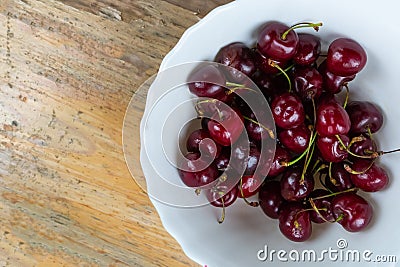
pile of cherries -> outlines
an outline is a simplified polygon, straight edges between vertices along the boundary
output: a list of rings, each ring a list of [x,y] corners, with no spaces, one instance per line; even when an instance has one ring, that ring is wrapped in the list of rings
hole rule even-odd
[[[320,37],[305,32],[297,33],[296,29],[308,27],[318,30],[322,23],[300,23],[290,27],[280,22],[273,21],[265,24],[260,28],[255,47],[249,47],[241,42],[230,43],[220,49],[213,60],[232,69],[228,72],[215,65],[207,65],[197,68],[189,77],[189,91],[202,99],[196,105],[202,128],[192,132],[187,139],[185,162],[177,169],[184,184],[197,190],[219,180],[219,190],[204,189],[211,205],[224,208],[219,222],[223,221],[226,208],[241,197],[251,206],[259,206],[267,216],[279,220],[279,228],[283,235],[293,241],[306,241],[312,234],[312,223],[340,223],[346,231],[357,232],[367,227],[373,215],[373,209],[369,202],[360,195],[358,191],[373,192],[383,190],[388,184],[388,175],[376,160],[381,156],[398,150],[382,152],[378,150],[374,135],[383,125],[383,116],[379,108],[372,102],[349,100],[349,84],[366,65],[367,55],[362,46],[354,40],[347,38],[339,38],[330,43],[327,52],[321,53]],[[252,98],[255,104],[251,106],[242,98],[255,92],[246,81],[247,76],[257,85],[265,99],[265,104],[257,97]],[[262,157],[262,141],[273,142],[276,147],[272,163]],[[240,181],[226,193],[223,189],[223,182],[236,178]],[[238,143],[245,132],[248,137],[246,147]],[[253,196],[259,200],[250,202],[246,199]],[[255,110],[267,116],[255,116]],[[273,121],[267,119],[272,110]]]

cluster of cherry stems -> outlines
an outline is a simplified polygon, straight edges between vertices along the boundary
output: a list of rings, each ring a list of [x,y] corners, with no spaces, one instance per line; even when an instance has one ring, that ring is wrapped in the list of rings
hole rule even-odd
[[[195,70],[190,77],[189,89],[195,96],[208,98],[197,103],[196,107],[203,127],[191,133],[186,142],[187,151],[185,165],[177,169],[182,180],[188,187],[199,188],[219,179],[223,182],[243,170],[239,182],[228,192],[221,190],[208,190],[207,196],[212,205],[224,208],[219,223],[225,219],[225,209],[239,197],[252,206],[260,206],[266,215],[279,221],[279,228],[283,235],[293,241],[304,241],[310,238],[312,231],[312,223],[340,223],[346,231],[357,232],[367,227],[373,215],[373,209],[369,202],[358,194],[359,190],[370,192],[382,191],[388,184],[388,175],[376,160],[379,156],[396,151],[379,151],[373,136],[383,125],[382,111],[374,104],[367,101],[349,100],[349,84],[364,67],[367,61],[367,54],[361,45],[353,39],[339,38],[331,42],[326,53],[322,55],[320,38],[313,34],[303,32],[297,33],[296,28],[311,27],[318,30],[322,23],[300,23],[291,27],[279,22],[268,22],[260,28],[255,47],[249,47],[241,42],[230,43],[219,49],[214,61],[233,69],[227,72],[213,65],[206,65]],[[243,99],[243,95],[254,93],[243,77],[249,77],[258,86],[270,107],[276,131],[272,130],[266,106],[257,104],[258,97],[254,98],[255,104],[250,107]],[[261,156],[261,145],[262,140],[273,140],[276,149],[272,163],[268,165]],[[237,145],[232,150],[232,145],[239,140],[245,130],[248,137],[246,146]],[[200,156],[213,157],[213,162],[207,165]],[[258,194],[258,201],[251,202],[246,199]],[[266,114],[265,118],[254,114]],[[223,172],[228,175],[221,178]],[[240,158],[247,153],[247,158]]]

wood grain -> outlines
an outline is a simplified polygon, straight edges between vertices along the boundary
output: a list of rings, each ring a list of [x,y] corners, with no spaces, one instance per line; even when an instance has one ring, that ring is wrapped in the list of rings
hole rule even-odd
[[[164,1],[62,0],[2,0],[0,4],[0,219],[0,266],[197,266],[182,251],[179,245],[163,228],[157,214],[147,196],[136,185],[125,164],[121,139],[124,114],[131,97],[140,84],[156,73],[161,60],[176,43],[183,32],[213,8],[229,1]]]

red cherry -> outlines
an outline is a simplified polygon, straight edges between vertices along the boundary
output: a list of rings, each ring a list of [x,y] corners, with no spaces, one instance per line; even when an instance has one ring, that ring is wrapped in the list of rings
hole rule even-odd
[[[293,73],[293,79],[294,89],[297,94],[303,99],[301,100],[306,100],[317,99],[321,95],[323,86],[323,80],[322,76],[317,69],[310,67],[306,68],[296,68]]]
[[[229,146],[236,142],[242,133],[244,128],[243,119],[241,115],[236,111],[230,108],[221,109],[213,115],[208,123],[208,128],[210,135],[214,141],[224,146]]]
[[[364,191],[369,192],[375,192],[383,190],[388,184],[389,180],[387,172],[381,167],[376,164],[371,162],[371,160],[361,159],[357,159],[359,160],[355,160],[351,168],[355,173],[351,175],[351,179],[354,185]]]
[[[244,175],[242,178],[242,187],[241,185],[242,193],[240,190],[240,182],[238,185],[239,190],[238,197],[243,198],[248,198],[256,194],[259,190],[260,186],[262,182],[262,178],[261,180],[257,175]],[[243,196],[242,194],[243,191]]]
[[[285,162],[289,162],[290,160],[290,156],[289,152],[278,145],[277,144],[271,167],[268,174],[268,177],[273,177],[277,176],[283,172],[286,168],[285,166],[280,163]]]
[[[373,214],[373,208],[365,199],[358,195],[352,192],[347,192],[338,195],[334,197],[331,204],[331,208],[334,215],[335,220],[338,220],[338,223],[342,225],[344,229],[350,232],[357,232],[362,230],[366,228],[370,222],[372,218]]]
[[[298,65],[305,66],[309,66],[313,64],[317,59],[320,53],[321,49],[321,44],[320,39],[316,36],[311,34],[305,33],[299,33],[298,36],[299,40],[296,53],[295,54],[293,58],[294,63]]]
[[[347,38],[338,38],[331,43],[328,49],[327,60],[327,66],[328,71],[340,76],[348,76],[353,75],[359,72],[363,69],[366,64],[367,60],[367,55],[365,51],[359,43],[351,39]]]
[[[204,97],[217,98],[225,94],[225,88],[226,80],[223,74],[216,66],[207,64],[209,65],[201,66],[191,73],[188,79],[188,84],[190,92],[200,97]]]
[[[345,135],[349,132],[351,125],[350,119],[347,113],[343,107],[337,103],[332,101],[320,104],[317,109],[317,113],[316,128],[317,132],[322,136],[329,136],[341,134]]]
[[[310,214],[302,204],[297,202],[289,202],[282,205],[279,217],[279,228],[282,234],[289,239],[296,242],[301,242],[305,241],[311,237],[312,231],[312,226],[310,218]]]
[[[211,138],[209,132],[203,129],[199,129],[194,131],[189,135],[186,145],[188,151],[191,152],[200,152],[200,153],[204,152],[204,155],[210,157],[214,158],[218,157],[221,151],[221,147],[220,145],[215,143]]]
[[[320,154],[320,155],[325,161],[332,162],[340,162],[344,160],[348,157],[348,153],[346,149],[342,145],[340,141],[338,140],[336,136],[318,136],[317,139],[317,146],[319,150]],[[339,136],[343,143],[347,146],[349,145],[349,138],[345,135],[339,135]]]
[[[288,129],[296,127],[304,123],[305,115],[304,109],[303,105],[301,101],[298,97],[290,93],[286,93],[276,97],[273,101],[271,105],[271,109],[276,125],[284,129]]]
[[[309,199],[316,198],[313,202],[315,204],[315,208],[318,209],[318,212],[314,210],[310,212],[310,219],[315,223],[316,223],[320,224],[328,221],[331,222],[334,220],[331,208],[331,202],[333,198],[332,196],[328,197],[324,197],[323,196],[327,196],[331,193],[330,192],[324,189],[316,189],[309,195]],[[323,198],[317,198],[319,197],[323,197]]]
[[[295,153],[300,153],[304,152],[307,148],[309,144],[311,135],[311,131],[310,130],[305,124],[301,124],[301,125],[291,129],[284,129],[279,132],[278,137],[279,135],[279,140],[283,146],[284,146],[289,150]]]
[[[331,169],[331,177],[328,175],[325,176],[325,184],[330,191],[337,192],[344,191],[348,189],[353,188],[354,186],[351,180],[349,172],[344,169],[343,163],[333,163]]]
[[[302,168],[292,168],[286,170],[281,179],[281,193],[285,200],[290,201],[298,201],[302,200],[308,196],[312,192],[314,188],[314,180],[312,176],[308,174],[304,175],[302,180]]]
[[[341,92],[342,88],[346,85],[356,77],[356,74],[351,75],[347,76],[343,76],[337,75],[327,70],[326,65],[326,60],[325,60],[319,65],[318,70],[322,76],[323,80],[323,86],[324,90],[330,93],[335,94]]]
[[[280,207],[285,201],[281,194],[280,184],[279,181],[266,181],[260,188],[258,196],[259,202],[259,204],[264,213],[269,217],[275,219],[279,218]]]
[[[382,114],[376,105],[370,102],[366,101],[353,101],[347,104],[346,110],[349,115],[351,123],[351,127],[350,131],[354,134],[368,133],[368,128],[371,133],[375,133],[382,127],[383,123],[383,116]]]
[[[236,186],[232,188],[228,193],[224,192],[224,190],[227,190],[226,186],[221,187],[220,185],[217,190],[209,191],[207,195],[207,197],[210,202],[210,204],[216,207],[227,207],[231,205],[236,201],[238,194],[238,190]],[[220,195],[223,194],[223,196]]]

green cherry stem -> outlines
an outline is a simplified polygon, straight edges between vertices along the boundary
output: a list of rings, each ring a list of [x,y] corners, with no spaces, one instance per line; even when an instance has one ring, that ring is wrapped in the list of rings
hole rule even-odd
[[[348,102],[349,96],[349,89],[347,84],[344,84],[345,90],[346,88],[346,93],[345,100],[343,106],[344,110],[346,107]]]
[[[267,131],[271,139],[275,139],[275,135],[273,131],[262,124],[246,116],[242,116],[244,119],[249,121],[255,124],[256,124],[261,127]]]
[[[288,82],[289,86],[289,93],[291,92],[292,86],[291,80],[287,73],[286,74],[285,70],[280,67],[274,60],[270,59],[268,59],[268,64],[273,67],[277,68],[286,78]]]
[[[356,191],[358,190],[358,188],[354,188],[356,187],[345,190],[337,192],[335,192],[322,196],[311,198],[310,197],[309,201],[312,200],[314,201],[315,200],[321,199],[329,197],[338,195],[344,193]]]
[[[292,165],[296,163],[301,160],[305,155],[306,157],[306,155],[310,148],[310,144],[314,142],[316,138],[317,134],[314,134],[314,136],[312,132],[311,137],[311,142],[310,142],[308,147],[302,154],[292,161],[288,162],[280,162],[281,165],[285,167],[291,166]]]
[[[224,197],[221,197],[222,207],[221,217],[218,219],[218,223],[220,224],[223,223],[223,222],[225,218],[225,204],[223,198]]]
[[[314,28],[315,31],[318,31],[320,26],[324,25],[322,23],[322,22],[317,23],[301,22],[303,23],[298,23],[293,25],[287,30],[282,34],[281,39],[284,40],[285,40],[290,31],[301,28],[311,27]]]
[[[352,156],[359,158],[366,159],[373,159],[378,157],[379,155],[379,153],[377,152],[367,156],[368,155],[359,155],[352,152],[350,150],[348,146],[346,146],[342,140],[339,135],[335,135],[335,136],[344,150],[349,154]]]

